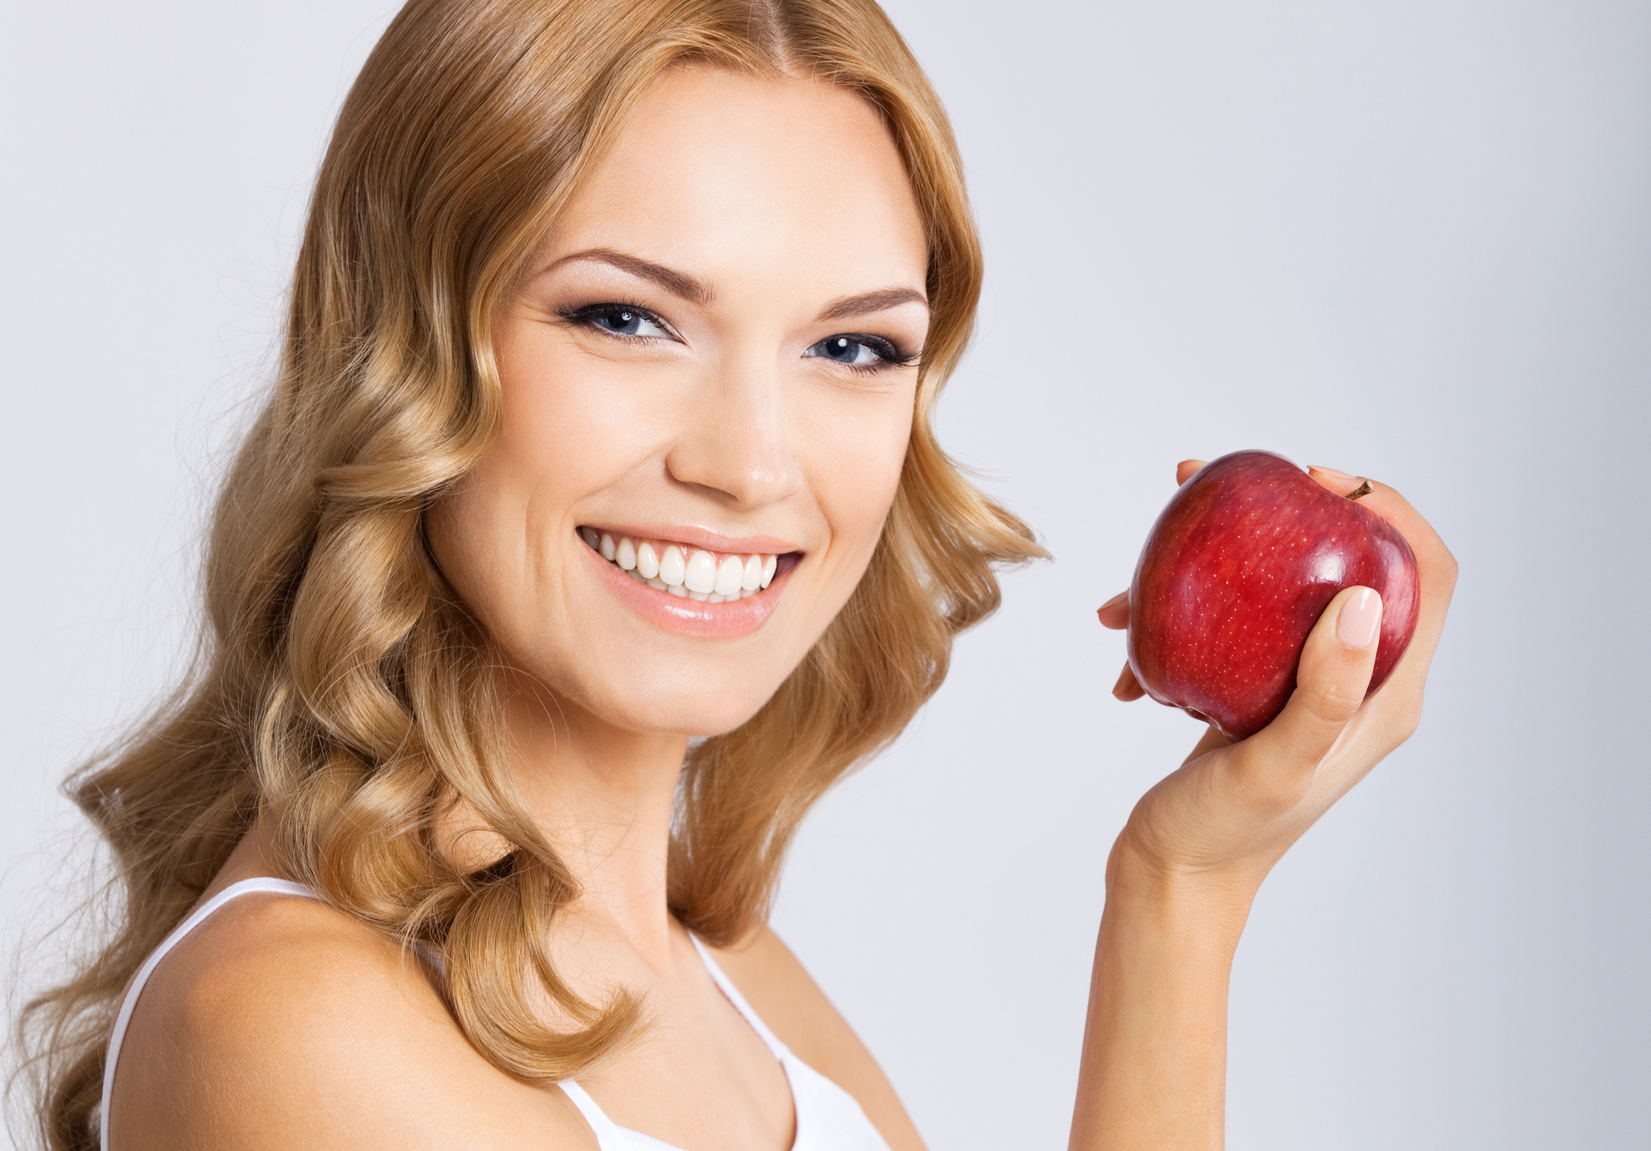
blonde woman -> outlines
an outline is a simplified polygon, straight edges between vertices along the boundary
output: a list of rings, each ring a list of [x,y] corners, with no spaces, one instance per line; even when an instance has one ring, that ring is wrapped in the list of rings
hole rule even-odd
[[[296,272],[280,378],[225,484],[211,534],[202,671],[145,729],[76,778],[73,794],[115,849],[127,894],[118,935],[75,980],[34,1004],[44,1137],[53,1149],[472,1148],[908,1151],[922,1142],[873,1059],[764,920],[797,821],[832,783],[895,736],[944,678],[951,638],[997,605],[994,567],[1042,555],[1029,529],[966,482],[934,442],[929,411],[969,334],[982,271],[955,147],[939,103],[901,40],[871,0],[413,0],[391,24],[347,98],[319,176]],[[1422,625],[1389,686],[1361,707],[1381,604],[1360,588],[1337,597],[1307,644],[1297,696],[1270,728],[1236,746],[1211,735],[1140,803],[1112,852],[1072,1134],[1073,1148],[1206,1148],[1221,1144],[1226,981],[1251,897],[1273,863],[1321,813],[1412,730],[1454,577],[1450,554],[1396,493],[1379,486],[1366,500],[1406,533],[1423,563]]]

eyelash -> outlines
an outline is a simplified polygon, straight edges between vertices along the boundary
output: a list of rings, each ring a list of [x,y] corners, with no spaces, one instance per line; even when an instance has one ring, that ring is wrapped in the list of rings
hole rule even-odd
[[[605,301],[575,308],[562,310],[557,313],[565,321],[598,331],[605,335],[618,339],[651,341],[661,338],[652,336],[628,336],[598,328],[595,321],[601,317],[621,312],[634,313],[665,331],[674,333],[674,329],[653,311],[641,305],[623,301]]]
[[[595,320],[619,312],[634,313],[667,332],[675,331],[656,313],[641,305],[622,301],[606,301],[563,310],[556,313],[565,321],[595,330],[615,339],[652,341],[661,338],[656,336],[623,335],[598,327]],[[824,339],[846,339],[870,349],[879,359],[879,363],[872,365],[839,365],[859,374],[872,375],[888,369],[909,367],[919,362],[920,353],[903,351],[888,338],[868,333],[844,332],[832,334]]]
[[[866,347],[878,356],[880,362],[873,365],[840,365],[854,372],[869,375],[893,368],[902,368],[914,365],[920,360],[917,352],[902,352],[890,339],[867,333],[845,332],[826,337],[827,340],[842,338]]]

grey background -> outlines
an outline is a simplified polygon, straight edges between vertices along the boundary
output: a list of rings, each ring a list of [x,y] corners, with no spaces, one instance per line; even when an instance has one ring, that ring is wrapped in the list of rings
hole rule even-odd
[[[1179,458],[1258,446],[1393,482],[1435,522],[1462,562],[1462,579],[1420,732],[1299,844],[1261,893],[1233,977],[1229,1129],[1233,1148],[1522,1148],[1645,1145],[1648,919],[1645,437],[1651,346],[1651,5],[1595,0],[990,5],[897,0],[889,8],[950,104],[990,258],[978,340],[941,409],[946,443],[1040,529],[1059,560],[1009,577],[1003,612],[959,643],[952,679],[899,745],[826,801],[797,845],[777,924],[879,1055],[935,1149],[1064,1146],[1106,850],[1137,795],[1182,756],[1197,728],[1169,709],[1110,701],[1122,641],[1096,625],[1092,608],[1123,585]],[[338,99],[392,9],[380,0],[10,5],[0,55],[5,366],[4,657],[0,662],[0,922],[8,955],[84,886],[85,847],[54,784],[66,768],[164,688],[190,630],[196,534],[219,467],[263,380],[307,189]],[[23,959],[38,977],[50,946]]]

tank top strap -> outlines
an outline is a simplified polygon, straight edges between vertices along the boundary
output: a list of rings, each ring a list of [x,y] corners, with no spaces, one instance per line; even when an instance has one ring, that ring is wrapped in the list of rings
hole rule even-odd
[[[255,877],[231,884],[185,918],[156,948],[138,970],[121,1003],[111,1035],[105,1061],[100,1119],[100,1151],[109,1151],[109,1109],[119,1053],[135,1007],[147,981],[168,953],[192,931],[224,905],[241,896],[260,893],[278,894],[315,899],[321,898],[307,885],[271,877]]]
[[[758,1035],[778,1060],[784,1062],[790,1055],[788,1048],[776,1037],[714,960],[708,950],[698,938],[690,932],[690,937],[708,972],[723,994]]]
[[[616,1126],[585,1089],[573,1080],[560,1080],[558,1085],[580,1112],[597,1136],[599,1145],[603,1144],[604,1139]]]

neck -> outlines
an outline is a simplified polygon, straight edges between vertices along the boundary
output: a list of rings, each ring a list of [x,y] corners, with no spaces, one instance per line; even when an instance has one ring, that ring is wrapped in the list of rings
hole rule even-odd
[[[506,722],[514,780],[530,818],[571,870],[582,890],[579,899],[565,912],[588,930],[617,934],[643,955],[663,961],[669,953],[672,922],[667,903],[666,870],[673,805],[688,739],[684,736],[620,729],[564,701],[521,693],[506,707]]]
[[[512,779],[534,825],[570,869],[580,888],[580,897],[558,915],[559,922],[579,929],[557,933],[596,949],[597,963],[584,965],[599,973],[626,952],[657,972],[669,970],[673,921],[667,902],[666,871],[673,804],[688,737],[629,731],[605,724],[580,709],[524,692],[506,707],[505,721]],[[474,811],[462,803],[437,830],[438,839],[461,866],[482,867],[505,846],[488,833]],[[262,815],[220,870],[219,885],[252,876],[282,873],[275,829]]]

